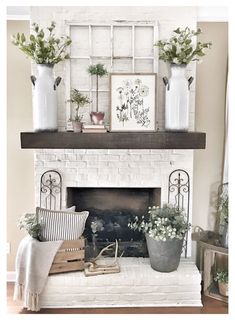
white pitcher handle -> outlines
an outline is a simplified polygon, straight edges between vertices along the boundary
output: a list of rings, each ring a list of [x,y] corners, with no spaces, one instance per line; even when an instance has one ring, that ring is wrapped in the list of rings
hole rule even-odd
[[[163,77],[163,82],[169,92],[170,86],[169,81],[167,77]]]
[[[58,76],[55,80],[54,85],[54,89],[55,91],[57,86],[58,87],[62,79],[62,78]]]
[[[188,79],[188,89],[190,89],[190,87],[194,79],[192,76]]]
[[[34,75],[31,75],[30,78],[33,85],[34,86],[35,86],[36,78]]]

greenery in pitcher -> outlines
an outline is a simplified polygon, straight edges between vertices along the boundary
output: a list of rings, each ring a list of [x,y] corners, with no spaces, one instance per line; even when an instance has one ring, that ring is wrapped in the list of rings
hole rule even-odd
[[[38,222],[37,218],[35,214],[26,214],[22,216],[21,216],[18,222],[17,227],[19,227],[19,229],[25,229],[28,233],[28,234],[34,238],[38,238],[40,234],[41,229],[41,225]]]
[[[201,57],[205,55],[205,49],[210,49],[212,44],[211,42],[202,42],[198,41],[194,44],[193,38],[201,34],[202,32],[200,28],[197,29],[197,31],[191,30],[187,27],[183,29],[178,28],[173,31],[173,35],[170,39],[165,41],[164,40],[160,40],[154,45],[159,47],[159,59],[165,62],[169,62],[171,64],[178,64],[176,65],[187,64],[193,61],[199,61]]]
[[[79,111],[80,107],[84,106],[86,104],[91,102],[89,98],[81,93],[78,89],[73,88],[71,91],[70,95],[70,99],[68,100],[67,101],[72,103],[76,105],[76,109],[75,107],[76,112],[74,120],[79,122],[81,121],[83,116],[81,116],[79,115]]]
[[[149,208],[148,215],[140,217],[136,216],[133,222],[129,223],[128,225],[131,229],[140,231],[147,234],[151,237],[156,240],[166,241],[168,239],[172,239],[176,238],[179,239],[183,239],[184,235],[191,228],[191,224],[187,222],[185,217],[183,211],[174,206],[168,204],[164,204],[162,208],[154,206]]]
[[[29,40],[26,39],[24,33],[20,34],[18,33],[12,36],[12,43],[18,47],[24,53],[38,64],[43,64],[52,65],[52,66],[62,61],[70,58],[69,54],[66,51],[67,47],[73,42],[68,36],[64,36],[57,38],[54,33],[55,26],[55,22],[51,22],[50,26],[46,28],[48,35],[46,38],[46,31],[39,27],[38,23],[33,23],[32,26],[34,34],[30,34]]]

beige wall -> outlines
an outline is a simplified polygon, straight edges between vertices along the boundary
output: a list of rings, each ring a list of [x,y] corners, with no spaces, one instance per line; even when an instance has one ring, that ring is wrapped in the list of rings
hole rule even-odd
[[[221,182],[222,177],[223,157],[224,131],[225,98],[227,66],[228,46],[228,27],[227,23],[218,23],[204,22],[197,25],[202,29],[203,33],[200,37],[200,41],[212,41],[212,48],[204,58],[203,56],[203,63],[197,65],[196,94],[196,130],[206,132],[207,138],[206,150],[200,151],[195,151],[194,170],[194,185],[193,208],[193,224],[201,226],[204,229],[213,230],[215,223],[215,210],[214,203],[218,186]]]
[[[197,66],[196,105],[196,131],[203,131],[207,133],[207,145],[206,150],[201,150],[195,151],[194,173],[193,216],[193,225],[199,225],[205,229],[213,229],[214,222],[213,215],[214,209],[211,205],[212,198],[216,191],[221,180],[222,166],[224,119],[224,104],[226,74],[227,52],[227,34],[228,32],[226,23],[200,23],[199,26],[203,29],[203,34],[200,38],[207,41],[210,40],[214,43],[212,49],[203,59],[203,63]],[[11,243],[11,252],[8,256],[8,271],[13,271],[16,250],[20,240],[24,235],[24,232],[19,230],[16,226],[16,222],[19,216],[25,212],[34,211],[34,186],[33,163],[33,150],[21,150],[19,136],[20,131],[32,131],[31,85],[29,80],[30,72],[30,61],[15,47],[10,42],[10,35],[17,32],[25,32],[27,35],[29,28],[29,23],[22,21],[8,21],[8,42],[7,47],[8,61],[7,65],[8,79],[8,108],[7,116],[8,126],[8,147],[7,154],[8,158],[7,215],[7,241]]]
[[[31,63],[19,49],[11,44],[10,35],[20,32],[29,33],[29,21],[8,21],[7,26],[7,241],[10,242],[11,250],[8,259],[7,271],[14,271],[15,255],[20,239],[25,235],[24,231],[19,230],[16,225],[18,219],[23,213],[28,212],[34,209],[34,184],[33,161],[33,150],[21,150],[20,145],[20,131],[32,131],[32,102],[30,77],[31,71]]]

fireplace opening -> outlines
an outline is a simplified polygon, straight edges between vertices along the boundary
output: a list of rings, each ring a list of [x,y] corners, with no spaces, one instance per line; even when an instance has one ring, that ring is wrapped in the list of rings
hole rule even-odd
[[[119,252],[128,257],[148,257],[146,244],[144,235],[140,232],[131,230],[127,225],[136,215],[141,216],[147,213],[149,206],[160,206],[161,192],[160,188],[88,188],[67,187],[67,207],[76,205],[76,211],[81,211],[86,210],[90,212],[86,224],[84,235],[86,238],[86,257],[88,258],[96,255],[103,248],[117,239],[119,243]]]

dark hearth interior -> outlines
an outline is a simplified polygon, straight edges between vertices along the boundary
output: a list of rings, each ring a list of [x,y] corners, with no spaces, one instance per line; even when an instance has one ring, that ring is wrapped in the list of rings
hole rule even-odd
[[[144,234],[128,229],[128,223],[137,215],[141,216],[147,213],[149,206],[160,205],[161,193],[161,188],[81,188],[69,187],[67,190],[67,206],[76,205],[76,211],[89,210],[89,216],[87,220],[84,235],[87,239],[86,252],[87,258],[96,255],[101,249],[117,239],[119,242],[119,253],[123,252],[123,256],[148,256],[147,252]]]

